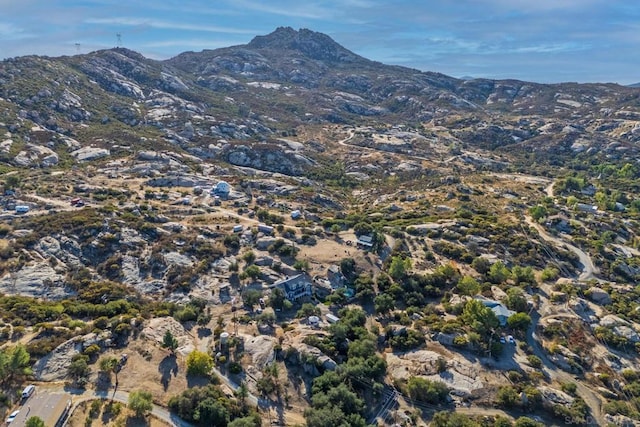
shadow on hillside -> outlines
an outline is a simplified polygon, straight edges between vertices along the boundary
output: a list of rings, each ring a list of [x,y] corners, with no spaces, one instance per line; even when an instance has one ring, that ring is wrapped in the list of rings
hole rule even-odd
[[[198,337],[200,339],[207,338],[205,337],[210,337],[212,334],[212,332],[210,328],[206,327],[199,327],[197,331]]]

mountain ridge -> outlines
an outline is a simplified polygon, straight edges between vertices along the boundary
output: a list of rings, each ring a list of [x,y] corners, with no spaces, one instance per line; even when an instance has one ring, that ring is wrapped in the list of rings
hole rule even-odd
[[[75,56],[54,58],[34,56],[14,58],[0,62],[0,101],[6,108],[0,119],[9,128],[21,129],[23,138],[30,138],[29,127],[18,127],[18,122],[29,120],[43,128],[63,135],[86,138],[79,144],[91,144],[96,140],[109,140],[102,134],[109,126],[137,141],[139,134],[150,133],[172,144],[177,141],[192,154],[207,157],[208,146],[221,139],[234,141],[269,140],[275,135],[293,133],[298,126],[329,124],[368,124],[383,122],[392,125],[411,123],[446,124],[465,143],[491,148],[553,149],[572,154],[571,146],[629,144],[633,151],[640,135],[636,128],[640,90],[613,84],[541,84],[514,80],[458,79],[442,74],[383,64],[360,57],[332,40],[329,36],[309,30],[280,27],[268,35],[256,37],[247,44],[197,52],[186,52],[165,61],[153,60],[127,48],[113,48]],[[573,132],[549,134],[548,129],[577,129]],[[183,131],[188,121],[195,131]],[[589,134],[590,144],[580,143]]]

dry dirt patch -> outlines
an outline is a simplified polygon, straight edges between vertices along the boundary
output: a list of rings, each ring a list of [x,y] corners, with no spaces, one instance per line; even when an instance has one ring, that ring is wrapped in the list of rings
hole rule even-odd
[[[121,404],[121,411],[119,415],[113,416],[105,410],[107,403],[102,402],[100,413],[90,418],[92,419],[91,426],[96,427],[126,426],[127,427],[170,427],[168,424],[152,416],[148,416],[143,419],[135,418],[132,412],[126,409],[126,404]],[[66,425],[69,427],[84,427],[89,424],[85,421],[89,418],[91,406],[93,401],[89,401],[80,403],[69,419]]]

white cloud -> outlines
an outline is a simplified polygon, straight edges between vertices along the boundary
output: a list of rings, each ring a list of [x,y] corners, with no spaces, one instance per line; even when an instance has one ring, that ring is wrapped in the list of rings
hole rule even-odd
[[[0,22],[0,39],[5,40],[18,40],[27,38],[34,37],[34,35],[27,32],[23,29],[11,23],[4,22]]]
[[[205,25],[177,22],[144,18],[130,17],[117,17],[115,18],[90,18],[85,20],[86,24],[109,25],[134,26],[162,29],[207,32],[235,34],[248,34],[253,35],[257,34],[257,30],[227,27],[223,27],[214,25]]]
[[[266,4],[250,0],[236,0],[234,3],[237,7],[250,10],[254,12],[259,12],[295,18],[304,18],[317,20],[324,19],[329,19],[333,16],[334,8],[328,7],[324,8],[306,3],[294,2],[287,2],[287,4],[273,5],[272,3]]]

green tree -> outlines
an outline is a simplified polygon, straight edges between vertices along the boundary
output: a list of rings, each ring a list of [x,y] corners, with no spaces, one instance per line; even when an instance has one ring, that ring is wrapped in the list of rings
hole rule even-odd
[[[458,291],[463,295],[472,296],[476,295],[480,290],[480,285],[473,277],[469,276],[463,276],[458,282],[457,287]]]
[[[228,427],[259,427],[256,423],[256,419],[250,416],[246,417],[233,419],[227,426]]]
[[[432,381],[419,377],[411,377],[407,384],[407,389],[409,394],[412,399],[427,402],[427,403],[436,404],[445,402],[449,392],[448,386],[438,381]]]
[[[505,282],[509,278],[511,274],[509,270],[500,260],[492,264],[488,272],[488,277],[489,281],[495,284],[500,284]]]
[[[250,265],[245,268],[244,273],[249,277],[255,280],[256,279],[261,276],[261,272],[259,267],[255,265]]]
[[[99,362],[99,369],[110,377],[110,374],[113,372],[115,375],[115,379],[117,385],[118,383],[117,373],[118,371],[118,363],[119,363],[118,359],[112,356],[106,356],[101,358]]]
[[[164,335],[163,340],[162,347],[170,350],[173,355],[179,344],[178,341],[171,332],[168,328]]]
[[[26,427],[45,427],[45,423],[44,422],[40,417],[36,416],[32,416],[26,420]]]
[[[491,262],[486,258],[482,257],[475,257],[472,262],[472,266],[478,273],[483,274],[487,274],[491,266]]]
[[[499,321],[491,309],[483,305],[482,302],[475,299],[471,299],[465,303],[462,313],[460,317],[464,324],[470,326],[474,331],[483,335],[487,335],[493,329],[499,327]]]
[[[32,371],[30,367],[30,356],[24,345],[18,345],[7,350],[8,359],[6,367],[10,378],[17,376],[31,375]]]
[[[513,287],[507,290],[507,297],[505,301],[506,306],[510,309],[519,312],[526,312],[528,308],[528,304],[526,298],[521,288]]]
[[[411,268],[411,262],[409,258],[404,259],[399,256],[394,256],[391,261],[389,268],[389,274],[393,279],[397,281],[402,279],[406,275],[406,271]]]
[[[193,350],[187,357],[186,363],[187,365],[187,375],[206,376],[210,373],[214,363],[212,357],[206,353],[197,350]]]
[[[514,427],[542,427],[545,425],[534,420],[530,418],[523,416],[522,416],[518,418],[514,424]]]
[[[529,213],[535,221],[538,221],[548,215],[548,212],[545,206],[541,205],[537,205],[529,209]]]
[[[137,390],[139,391],[133,391],[129,394],[128,403],[128,407],[135,413],[137,417],[142,417],[151,411],[153,407],[153,403],[152,394],[147,391]]]
[[[90,369],[87,361],[89,356],[79,355],[73,358],[68,368],[67,374],[75,383],[77,385],[81,386],[85,384],[90,373]]]
[[[248,264],[252,264],[255,261],[256,257],[255,253],[252,251],[247,251],[242,257],[244,261]]]
[[[507,320],[507,324],[510,328],[524,332],[525,332],[531,323],[531,317],[527,314],[522,312],[518,312],[510,316]]]
[[[374,302],[374,306],[376,313],[385,314],[389,313],[391,311],[395,308],[395,301],[393,297],[388,294],[384,293],[375,297]]]
[[[319,308],[314,305],[310,303],[304,303],[301,308],[297,311],[296,316],[298,318],[306,318],[313,315],[319,316],[321,313]]]
[[[10,190],[14,189],[18,187],[20,183],[20,178],[16,175],[9,175],[5,177],[5,182],[4,184],[5,190]]]
[[[257,304],[262,296],[262,292],[255,289],[246,289],[242,294],[243,303],[248,307],[251,309]]]
[[[519,392],[512,386],[502,386],[498,391],[496,397],[496,403],[500,406],[510,408],[514,406],[520,402]]]
[[[541,274],[541,279],[544,281],[549,281],[557,279],[560,273],[558,269],[552,266],[549,266],[544,268]]]
[[[269,304],[275,309],[282,309],[285,301],[286,301],[286,296],[283,290],[279,288],[274,288],[271,292],[271,294],[269,300]]]
[[[528,266],[526,267],[514,266],[511,272],[511,276],[514,281],[516,285],[532,286],[536,285],[536,281],[534,273],[532,267]]]
[[[228,410],[222,403],[211,398],[207,398],[199,403],[194,414],[193,418],[197,421],[199,425],[208,426],[226,426],[229,422],[230,416]]]

